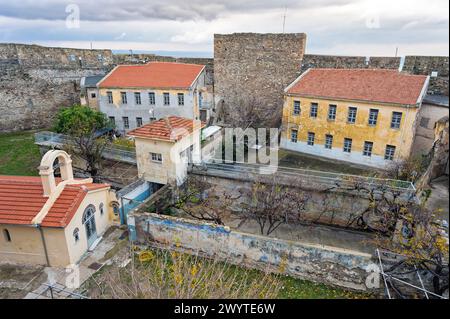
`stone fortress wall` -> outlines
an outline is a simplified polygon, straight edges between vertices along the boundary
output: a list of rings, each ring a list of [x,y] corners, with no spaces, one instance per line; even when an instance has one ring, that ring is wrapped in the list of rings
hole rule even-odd
[[[58,48],[19,44],[0,44],[0,132],[7,132],[50,127],[57,109],[80,102],[80,90],[79,85],[81,77],[99,74],[105,74],[118,64],[128,64],[145,63],[151,61],[165,61],[200,64],[206,65],[207,83],[211,91],[215,91],[215,105],[222,100],[232,103],[245,94],[267,102],[267,104],[277,110],[281,110],[283,102],[283,89],[304,71],[311,67],[346,68],[378,68],[399,69],[402,65],[402,71],[416,74],[435,75],[430,82],[429,93],[448,95],[449,58],[436,56],[377,57],[349,56],[340,56],[305,54],[306,38],[305,33],[279,34],[236,33],[224,35],[214,35],[214,50],[215,58],[178,58],[148,54],[113,54],[111,50],[98,50]]]

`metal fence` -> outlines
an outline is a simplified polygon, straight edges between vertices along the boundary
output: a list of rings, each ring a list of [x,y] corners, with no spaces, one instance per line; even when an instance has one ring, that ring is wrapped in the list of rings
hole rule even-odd
[[[214,160],[210,160],[199,165],[193,166],[193,172],[200,172],[215,176],[230,177],[253,178],[258,175],[265,176],[272,175],[279,178],[284,178],[293,180],[298,179],[304,182],[319,183],[323,185],[339,185],[342,187],[352,187],[357,184],[367,187],[374,187],[390,189],[412,194],[417,190],[411,182],[405,181],[364,176],[337,173],[287,167],[270,165],[242,163],[235,162],[230,163]]]
[[[42,146],[46,146],[54,148],[60,148],[64,145],[74,145],[74,140],[70,137],[65,135],[47,131],[44,131],[35,133],[35,144]],[[118,161],[132,164],[136,164],[136,154],[134,150],[116,145],[105,148],[102,154],[103,158],[110,160]]]

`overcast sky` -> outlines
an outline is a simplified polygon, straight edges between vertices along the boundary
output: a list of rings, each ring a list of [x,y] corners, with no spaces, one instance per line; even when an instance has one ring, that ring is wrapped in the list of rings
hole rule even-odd
[[[374,56],[379,55],[394,55],[397,47],[400,55],[414,54],[421,55],[449,55],[449,0],[277,0],[137,0],[74,0],[70,1],[52,0],[0,0],[0,42],[32,43],[53,46],[89,48],[92,42],[93,48],[108,48],[116,50],[195,51],[213,54],[213,33],[253,32],[268,33],[283,33],[283,20],[285,32],[307,32],[307,53]],[[78,11],[80,19],[76,20]]]

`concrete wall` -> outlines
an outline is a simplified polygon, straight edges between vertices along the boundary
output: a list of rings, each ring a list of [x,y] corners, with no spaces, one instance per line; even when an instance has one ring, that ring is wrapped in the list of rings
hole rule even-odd
[[[9,44],[0,44],[0,132],[15,131],[47,127],[51,125],[57,111],[60,107],[67,106],[80,102],[80,91],[79,84],[81,77],[105,73],[112,67],[113,59],[111,50],[88,50],[61,48],[52,48],[33,45]]]
[[[265,107],[272,109],[281,116],[281,111],[283,103],[283,89],[299,75],[303,56],[305,49],[306,37],[305,33],[281,34],[233,33],[235,34],[214,34],[214,66],[215,98],[216,104],[222,99],[229,107],[239,113],[239,98],[253,98],[263,102]]]
[[[417,155],[425,155],[429,153],[433,145],[435,138],[435,123],[445,116],[448,116],[449,112],[449,108],[425,103],[423,103],[420,109],[419,114],[416,133],[414,141],[412,154]]]
[[[133,216],[135,221],[138,242],[145,244],[147,241],[155,242],[174,249],[181,249],[194,254],[198,254],[225,260],[231,263],[246,267],[262,269],[285,274],[296,277],[336,286],[366,291],[365,281],[367,276],[366,267],[373,262],[371,256],[367,254],[330,247],[305,244],[301,242],[287,241],[245,233],[231,231],[226,227],[184,219],[147,213],[138,213]]]
[[[187,165],[186,159],[182,159],[180,153],[188,149],[193,146],[193,159],[197,162],[200,155],[200,129],[196,129],[193,133],[184,137],[180,140],[176,142],[172,142],[153,139],[135,137],[136,155],[139,177],[151,182],[162,184],[172,183],[178,185],[182,184],[187,175]],[[151,153],[162,154],[162,162],[151,161]]]
[[[5,262],[29,264],[33,264],[46,265],[47,263],[42,238],[39,229],[34,227],[14,225],[0,225],[0,260]],[[64,229],[60,228],[43,228],[44,237],[46,243],[49,260],[51,265],[58,266],[65,266],[70,263],[69,255],[64,233]],[[11,241],[7,241],[4,235],[5,228],[10,233]]]

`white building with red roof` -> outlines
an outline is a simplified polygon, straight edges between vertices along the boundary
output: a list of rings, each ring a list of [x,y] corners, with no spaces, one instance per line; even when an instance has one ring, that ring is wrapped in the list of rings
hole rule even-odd
[[[38,177],[30,176],[6,176],[0,175],[0,260],[6,262],[47,265],[52,266],[66,266],[70,264],[76,264],[89,249],[96,244],[111,223],[119,204],[109,184],[92,183],[92,179],[74,179],[69,155],[63,151],[52,150],[46,153],[42,159]],[[61,178],[54,178],[54,163],[57,161],[61,171]]]
[[[144,65],[120,65],[115,68],[97,84],[99,91],[99,109],[106,114],[119,130],[125,132],[139,127],[151,121],[172,115],[197,120],[207,121],[209,117],[209,107],[212,103],[212,93],[206,90],[205,65],[168,62],[150,62]]]
[[[145,125],[129,132],[128,135],[134,137],[135,140],[137,164],[139,177],[147,181],[161,185],[170,183],[176,185],[181,185],[187,177],[187,168],[189,163],[197,163],[201,161],[201,129],[205,126],[205,122],[174,116],[170,116]]]

